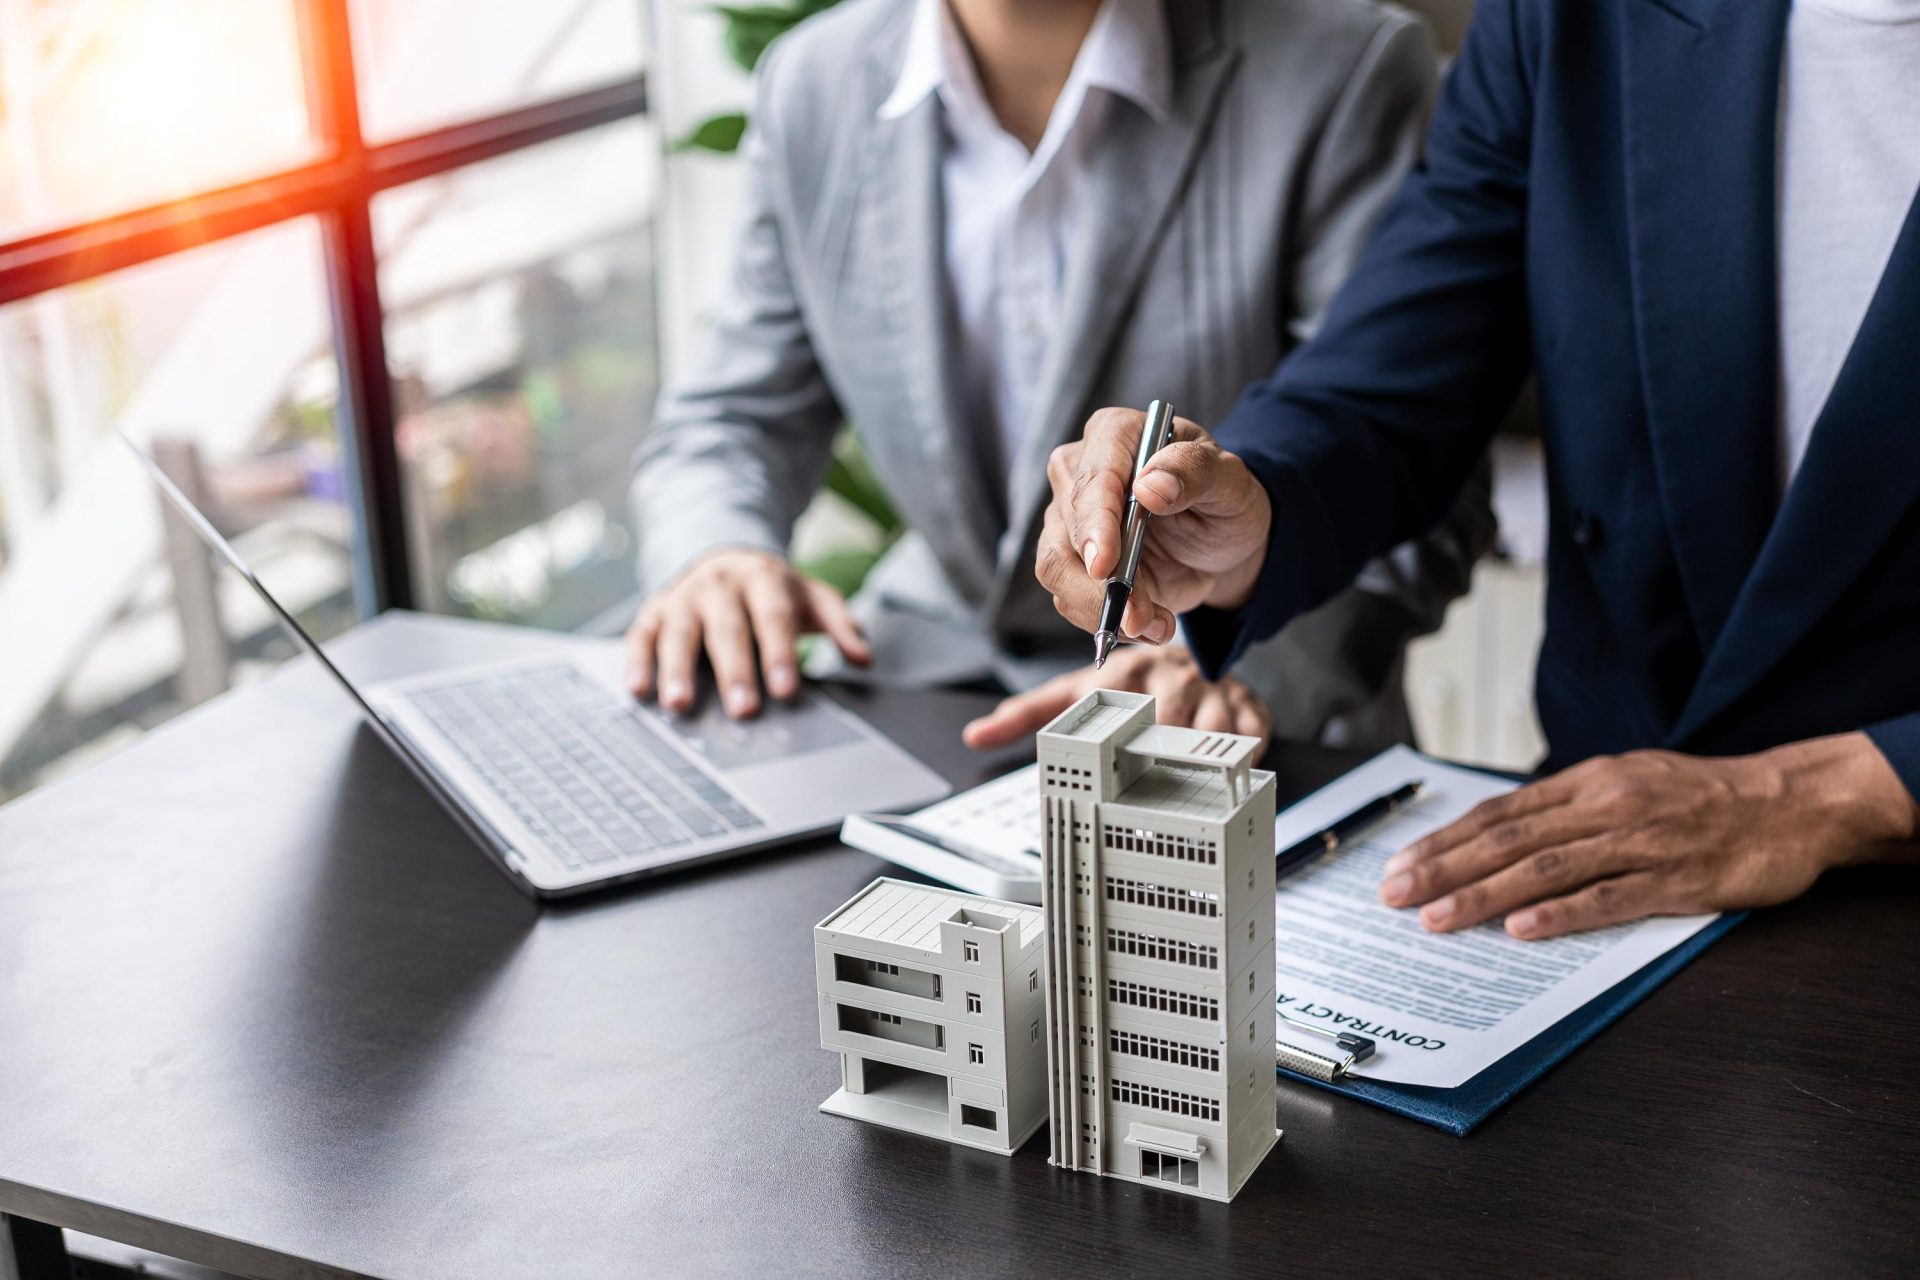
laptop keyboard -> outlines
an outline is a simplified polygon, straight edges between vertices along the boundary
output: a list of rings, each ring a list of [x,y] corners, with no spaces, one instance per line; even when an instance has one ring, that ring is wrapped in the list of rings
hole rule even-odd
[[[529,829],[572,868],[631,860],[652,861],[652,855],[720,836],[750,831],[763,825],[734,794],[650,730],[630,703],[593,682],[570,662],[504,670],[474,679],[411,690],[405,695]]]

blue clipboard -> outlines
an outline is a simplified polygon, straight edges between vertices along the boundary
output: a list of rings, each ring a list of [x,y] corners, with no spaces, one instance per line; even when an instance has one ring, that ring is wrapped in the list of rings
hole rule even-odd
[[[1279,1077],[1301,1081],[1332,1092],[1357,1098],[1462,1137],[1560,1061],[1631,1008],[1746,917],[1746,912],[1726,914],[1459,1086],[1444,1089],[1360,1079],[1324,1082],[1278,1067]]]

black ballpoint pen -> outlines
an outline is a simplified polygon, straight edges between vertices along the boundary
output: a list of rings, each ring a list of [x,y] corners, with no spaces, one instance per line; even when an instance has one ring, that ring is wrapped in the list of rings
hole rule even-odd
[[[1132,480],[1137,479],[1153,455],[1171,441],[1175,412],[1167,402],[1155,399],[1148,407],[1130,482],[1123,520],[1122,549],[1114,574],[1108,578],[1095,636],[1095,669],[1101,668],[1120,638],[1122,621],[1137,573],[1148,515],[1132,492]]]
[[[1413,780],[1391,792],[1378,796],[1323,830],[1307,836],[1276,855],[1276,874],[1283,873],[1309,857],[1336,849],[1344,842],[1375,821],[1390,815],[1419,794],[1424,784],[1422,780]]]

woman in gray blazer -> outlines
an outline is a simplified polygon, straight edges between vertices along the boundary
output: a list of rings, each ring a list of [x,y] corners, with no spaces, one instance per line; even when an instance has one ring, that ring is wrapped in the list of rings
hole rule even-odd
[[[632,486],[647,599],[630,633],[632,689],[678,711],[692,706],[697,662],[706,653],[728,712],[743,717],[798,688],[797,636],[825,631],[812,672],[923,684],[995,678],[1014,695],[966,732],[977,747],[1015,740],[1097,684],[1156,693],[1163,720],[1258,734],[1376,746],[1408,735],[1399,671],[1406,640],[1436,627],[1494,532],[1483,481],[1433,533],[1378,560],[1351,590],[1248,655],[1226,681],[1205,682],[1182,646],[1128,648],[1094,674],[1085,634],[1063,623],[1031,573],[1049,457],[1097,406],[1169,399],[1185,417],[1212,421],[1310,333],[1417,148],[1437,79],[1434,43],[1417,18],[1364,0],[851,0],[797,27],[762,59],[745,155],[746,210],[731,277],[700,372],[664,394]],[[852,602],[796,571],[784,556],[794,522],[817,488],[840,423],[854,423],[883,482],[911,525]]]

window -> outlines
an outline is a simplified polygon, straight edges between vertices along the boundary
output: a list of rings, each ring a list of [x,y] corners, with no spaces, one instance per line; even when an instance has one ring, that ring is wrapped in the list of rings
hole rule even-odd
[[[0,22],[0,49],[14,42],[26,53],[18,67],[10,63],[0,124],[10,144],[0,148],[0,239],[71,224],[193,195],[315,158],[319,148],[302,83],[300,13],[304,0],[119,0],[109,5],[41,4],[8,6]]]
[[[1106,900],[1120,904],[1145,906],[1176,913],[1217,919],[1220,909],[1220,894],[1207,890],[1172,887],[1108,875],[1105,879]]]
[[[1187,836],[1161,833],[1139,828],[1124,828],[1112,825],[1103,825],[1102,836],[1106,847],[1115,850],[1147,854],[1170,859],[1214,865],[1218,859],[1218,847],[1215,842],[1197,840]]]
[[[1110,1050],[1115,1053],[1197,1070],[1215,1072],[1220,1069],[1220,1054],[1216,1048],[1194,1045],[1161,1037],[1149,1036],[1110,1028],[1108,1034]]]
[[[1140,1176],[1144,1179],[1155,1180],[1193,1187],[1198,1186],[1198,1166],[1196,1160],[1152,1151],[1141,1151]]]
[[[939,975],[909,966],[836,952],[833,958],[835,981],[927,999],[938,999],[940,994]]]
[[[381,140],[402,136],[477,116],[556,97],[637,73],[645,50],[643,5],[624,0],[569,0],[565,3],[524,3],[490,6],[481,18],[470,6],[423,0],[351,0],[356,67],[367,136]]]
[[[997,1132],[997,1113],[992,1110],[968,1104],[962,1104],[960,1108],[962,1124],[968,1126]]]
[[[964,960],[969,963],[980,963],[980,949],[978,943],[971,941],[963,941],[963,952]]]
[[[218,566],[184,522],[164,513],[157,494],[107,426],[118,425],[137,438],[232,541],[268,586],[321,639],[354,623],[353,517],[341,493],[342,461],[321,233],[316,221],[302,218],[0,307],[0,600],[0,651],[8,654],[8,672],[0,681],[0,801],[26,791],[61,765],[152,726],[292,656],[295,650],[242,579]]]
[[[1030,970],[1028,977],[1028,988],[1030,992],[1039,992],[1039,980],[1038,969]]]
[[[1210,997],[1192,995],[1154,986],[1134,983],[1108,978],[1108,998],[1113,1003],[1149,1009],[1214,1021],[1219,1015],[1218,1001]],[[1083,989],[1082,994],[1091,994]]]
[[[974,1065],[984,1065],[985,1059],[983,1046],[976,1043],[970,1043],[968,1047],[969,1055],[969,1062]]]
[[[432,611],[558,627],[582,626],[630,596],[634,589],[627,491],[633,451],[657,396],[650,219],[656,180],[647,159],[657,151],[645,121],[627,121],[382,193],[373,204],[390,364],[395,378],[397,427],[418,605]],[[527,246],[505,260],[493,243],[502,228],[520,230]]]
[[[1219,1103],[1211,1099],[1155,1085],[1146,1085],[1111,1077],[1109,1081],[1109,1094],[1112,1101],[1211,1122],[1219,1121]]]
[[[1038,1043],[1040,1038],[1040,1021],[1034,1020],[1030,1025],[1030,1043]]]
[[[1170,963],[1210,969],[1218,969],[1218,951],[1216,947],[1129,930],[1108,928],[1106,949],[1110,952]]]
[[[936,1050],[944,1050],[944,1031],[938,1024],[893,1013],[840,1003],[836,1010],[837,1025],[841,1031],[875,1037],[914,1047]]]
[[[0,49],[21,51],[0,92],[0,601],[0,653],[0,801],[30,788],[61,763],[140,731],[291,654],[245,589],[159,521],[153,490],[120,453],[113,427],[153,445],[277,592],[323,637],[396,604],[576,626],[633,592],[624,511],[607,471],[623,474],[656,386],[651,225],[658,141],[646,116],[644,18],[631,0],[489,5],[481,12],[433,0],[114,0],[82,5],[38,1],[0,6]]]
[[[981,996],[977,993],[970,992],[966,994],[966,1009],[969,1014],[980,1014],[983,1008]]]

